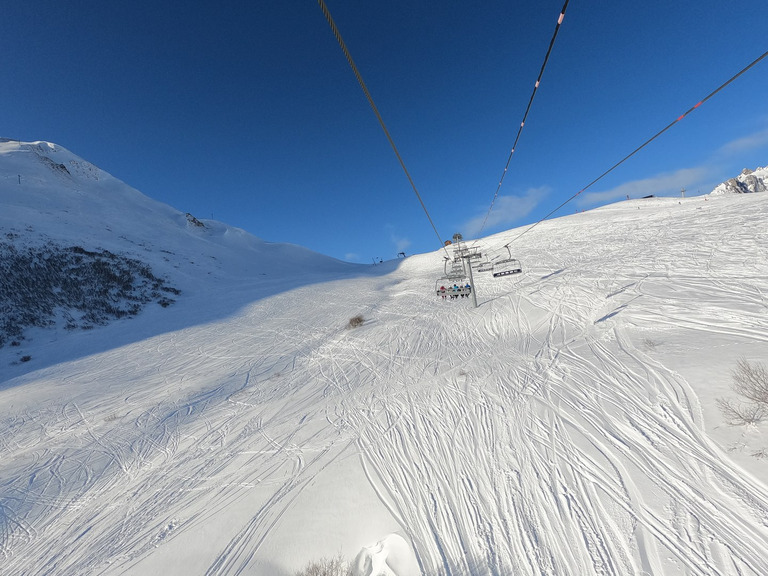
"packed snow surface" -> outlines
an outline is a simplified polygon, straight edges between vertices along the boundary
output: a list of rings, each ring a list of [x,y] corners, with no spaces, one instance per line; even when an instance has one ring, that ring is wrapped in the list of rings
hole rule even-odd
[[[469,243],[494,259],[509,240],[524,273],[503,278],[475,272],[477,309],[469,299],[441,300],[434,285],[443,272],[443,250],[371,267],[348,265],[294,246],[269,244],[218,222],[194,219],[151,200],[61,148],[45,143],[2,142],[0,146],[0,232],[20,245],[54,241],[138,257],[181,293],[170,307],[150,305],[135,317],[85,331],[53,327],[30,330],[19,345],[0,348],[0,562],[3,574],[192,575],[291,575],[311,560],[344,554],[357,576],[474,575],[768,575],[768,436],[765,423],[744,427],[725,426],[715,399],[731,396],[731,371],[740,357],[755,363],[768,361],[768,194],[634,200],[542,223],[521,236],[521,228]],[[361,327],[346,327],[358,313],[365,319]]]

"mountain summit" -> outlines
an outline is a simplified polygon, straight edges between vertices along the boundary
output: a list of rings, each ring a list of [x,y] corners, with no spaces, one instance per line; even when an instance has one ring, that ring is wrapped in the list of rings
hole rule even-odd
[[[158,312],[157,307],[170,307],[181,294],[193,294],[208,290],[207,285],[226,278],[250,285],[255,292],[270,293],[277,278],[282,290],[287,280],[299,285],[315,274],[347,274],[359,268],[294,245],[265,242],[244,231],[212,220],[202,220],[149,198],[62,147],[48,142],[23,142],[0,138],[0,312],[4,320],[0,327],[0,346],[17,346],[19,358],[28,358],[21,345],[28,328],[63,329],[90,329],[117,319],[133,317],[145,310]]]
[[[718,185],[710,194],[715,195],[734,194],[764,192],[768,191],[768,167],[759,167],[755,170],[744,169],[740,175]]]

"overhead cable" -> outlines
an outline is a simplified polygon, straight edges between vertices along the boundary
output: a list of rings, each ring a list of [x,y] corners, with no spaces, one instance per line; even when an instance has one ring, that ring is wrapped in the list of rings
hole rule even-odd
[[[432,228],[437,236],[441,246],[444,250],[444,243],[431,217],[421,196],[418,191],[412,178],[405,165],[404,161],[401,156],[363,79],[324,1],[325,0],[318,0],[318,3],[330,26],[343,52],[354,73],[356,78],[364,93],[384,132],[409,182],[427,217]]]
[[[505,176],[507,172],[513,155],[515,151],[530,110],[535,96],[541,82],[542,77],[561,25],[563,21],[569,0],[566,0],[562,8],[552,37],[543,62],[528,103],[522,120],[519,126],[518,131],[496,190],[488,210],[478,233],[478,237],[484,229],[499,193]]]
[[[541,219],[529,227],[507,244],[506,246],[514,242],[542,222],[549,218],[582,193],[588,189],[664,133],[731,83],[768,56],[768,50],[726,81],[688,110],[655,134],[619,161],[612,166]]]

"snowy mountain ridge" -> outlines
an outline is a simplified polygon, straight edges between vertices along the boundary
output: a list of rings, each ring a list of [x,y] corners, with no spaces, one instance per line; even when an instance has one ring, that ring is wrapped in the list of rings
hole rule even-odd
[[[714,195],[750,193],[763,192],[768,191],[768,167],[759,167],[755,170],[744,169],[739,176],[730,179],[717,186],[710,194]]]
[[[0,182],[3,208],[0,214],[0,297],[0,309],[6,321],[0,326],[0,347],[10,342],[16,346],[16,358],[27,358],[22,342],[27,327],[92,328],[118,318],[135,316],[152,301],[168,307],[179,293],[196,292],[200,275],[236,277],[245,282],[266,284],[276,275],[282,285],[288,276],[301,283],[304,272],[319,269],[343,274],[361,268],[329,258],[298,246],[265,242],[246,232],[211,220],[201,220],[151,199],[60,146],[47,142],[24,143],[3,138],[0,142]],[[81,290],[87,285],[89,297]]]
[[[266,243],[245,232],[159,204],[54,144],[0,141],[0,240],[18,254],[38,250],[14,268],[19,285],[26,269],[46,271],[34,283],[56,275],[41,262],[66,256],[62,284],[76,266],[119,278],[133,274],[134,283],[115,284],[103,301],[142,305],[136,312],[84,330],[66,326],[89,321],[85,313],[54,313],[55,324],[26,329],[23,340],[0,347],[0,559],[3,575],[293,575],[310,561],[340,553],[354,576],[681,575],[768,575],[768,422],[729,427],[718,409],[718,398],[735,398],[732,372],[742,359],[755,367],[768,358],[768,194],[726,194],[707,197],[637,199],[544,222],[528,232],[514,229],[468,243],[493,262],[506,255],[508,242],[524,272],[499,279],[478,270],[474,276],[478,308],[467,299],[441,300],[434,291],[444,272],[442,250],[372,267],[346,264],[299,247]],[[174,302],[143,301],[154,289]],[[133,270],[147,265],[151,276]]]
[[[192,241],[196,252],[206,245],[215,252],[215,246],[257,251],[261,257],[286,263],[298,261],[304,264],[316,259],[325,265],[330,258],[293,245],[268,243],[240,230],[212,220],[198,219],[148,197],[62,147],[48,142],[22,142],[0,138],[0,182],[3,186],[3,203],[6,208],[1,216],[7,222],[12,221],[12,210],[18,211],[18,215],[35,214],[35,220],[46,222],[46,232],[65,236],[68,226],[75,230],[75,235],[83,241],[96,241],[109,244],[100,248],[133,246],[146,251],[142,238],[161,238],[170,244],[165,248],[174,248]]]

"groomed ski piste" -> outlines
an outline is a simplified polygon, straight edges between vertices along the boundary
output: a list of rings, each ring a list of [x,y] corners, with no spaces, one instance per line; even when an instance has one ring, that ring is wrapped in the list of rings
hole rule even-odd
[[[0,347],[0,571],[5,575],[291,575],[312,560],[341,554],[354,564],[354,576],[681,575],[768,575],[768,436],[765,425],[726,426],[715,400],[733,395],[731,373],[738,360],[768,361],[768,193],[632,200],[543,222],[513,243],[525,272],[504,278],[475,273],[477,309],[467,299],[441,300],[433,288],[443,269],[443,250],[373,266],[349,265],[295,246],[268,243],[216,221],[187,219],[184,214],[147,198],[66,150],[49,143],[0,142],[0,233],[17,247],[55,242],[138,257],[181,292],[167,308],[150,302],[138,315],[84,331],[56,326],[30,329],[18,345]],[[484,253],[499,253],[523,228],[474,241]],[[346,326],[358,314],[365,320],[358,328]]]

